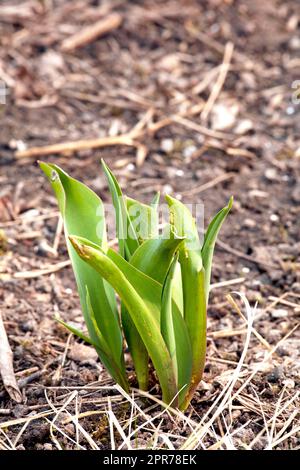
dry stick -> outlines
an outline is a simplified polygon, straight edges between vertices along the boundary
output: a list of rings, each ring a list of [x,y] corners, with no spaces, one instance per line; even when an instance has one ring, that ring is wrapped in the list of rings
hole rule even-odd
[[[45,268],[41,269],[20,272],[16,272],[12,275],[5,273],[0,273],[0,280],[5,280],[3,281],[14,279],[30,279],[39,277],[43,275],[51,274],[71,265],[71,260],[66,260],[57,263]],[[117,242],[117,239],[114,239],[108,242],[108,246],[111,247],[115,246]]]
[[[210,286],[210,290],[218,288],[230,286],[230,285],[243,283],[246,279],[245,277],[238,277],[240,278],[235,278],[230,280],[218,282],[219,283],[212,283]]]
[[[172,119],[172,121],[180,124],[184,126],[208,137],[210,137],[222,140],[226,140],[231,139],[234,137],[232,134],[220,132],[221,131],[215,131],[204,126],[196,123],[183,117],[179,115],[174,115],[171,119]]]
[[[234,136],[230,134],[227,134],[212,130],[202,125],[196,123],[185,118],[185,116],[190,116],[198,114],[203,108],[203,102],[194,106],[185,112],[179,113],[170,117],[166,117],[153,124],[149,124],[147,128],[139,129],[134,128],[129,133],[116,136],[108,136],[96,139],[90,139],[61,143],[38,147],[33,147],[28,149],[15,152],[15,158],[23,158],[38,157],[55,154],[68,154],[80,151],[119,145],[131,146],[137,148],[137,165],[140,166],[145,160],[147,153],[147,147],[136,140],[147,135],[154,135],[157,131],[174,123],[176,123],[200,133],[200,134],[220,140],[232,140]],[[226,152],[234,150],[234,154],[243,156],[252,157],[255,155],[243,149],[234,149],[230,147],[216,145],[211,142],[210,147],[220,148]]]
[[[60,240],[63,230],[63,219],[61,215],[59,215],[58,220],[56,231],[52,248],[55,255],[56,257],[58,254],[58,249]]]
[[[226,79],[229,70],[234,48],[233,42],[228,42],[225,47],[224,53],[223,60],[217,80],[214,86],[201,114],[201,120],[206,121],[210,112],[214,105],[222,89]]]
[[[2,317],[0,312],[0,371],[4,386],[11,399],[18,403],[22,403],[22,395],[17,384],[14,372],[13,365],[13,355],[9,344]]]
[[[129,134],[124,134],[126,135],[122,135],[111,137],[107,136],[102,138],[82,140],[71,142],[67,142],[45,146],[39,147],[33,147],[29,149],[16,152],[15,155],[18,158],[35,157],[49,155],[54,154],[71,153],[79,151],[117,145],[135,146],[136,148],[137,144]]]
[[[232,178],[235,176],[235,173],[230,172],[228,173],[224,173],[220,175],[212,180],[202,185],[195,188],[181,192],[181,195],[193,195],[198,194],[204,191],[213,187],[222,182]]]
[[[27,385],[35,380],[39,379],[45,372],[45,370],[40,370],[38,371],[37,371],[24,378],[18,380],[17,385],[20,390],[21,390],[27,386]],[[4,390],[3,392],[0,392],[0,399],[4,398],[5,394]]]
[[[29,271],[19,272],[14,273],[13,278],[22,279],[29,279],[39,277],[42,275],[50,274],[71,265],[71,260],[67,260],[54,264],[48,268],[42,269]]]
[[[99,148],[110,146],[120,145],[133,146],[138,148],[142,145],[134,139],[142,137],[148,133],[155,134],[160,129],[169,125],[173,122],[172,118],[165,118],[150,126],[149,129],[134,129],[129,133],[116,136],[107,136],[102,138],[82,140],[71,142],[67,142],[39,147],[34,147],[24,150],[18,151],[14,154],[16,158],[23,158],[44,156],[54,154],[66,154],[84,150]],[[201,105],[196,105],[187,111],[178,115],[177,117],[198,114],[203,107],[202,102]],[[203,127],[204,130],[207,129]]]
[[[85,27],[80,31],[76,33],[62,42],[61,49],[66,52],[71,51],[77,48],[82,47],[92,42],[98,38],[117,28],[121,25],[122,21],[122,15],[115,13],[110,15],[105,18],[98,21],[92,25],[89,25]]]
[[[193,86],[192,90],[191,90],[193,94],[199,95],[201,93],[211,84],[211,82],[217,75],[220,69],[221,65],[219,65],[211,69],[207,72],[205,76],[200,82]]]
[[[284,305],[289,306],[293,308],[294,308],[295,312],[299,312],[300,310],[300,304],[296,304],[296,303],[285,300],[279,297],[271,296],[268,298],[272,301],[277,301],[277,303]]]
[[[219,246],[229,253],[230,253],[240,258],[242,258],[256,264],[274,269],[279,269],[280,267],[281,266],[271,263],[267,263],[249,255],[247,255],[240,251],[232,248],[231,247],[220,240],[217,240],[216,243]]]

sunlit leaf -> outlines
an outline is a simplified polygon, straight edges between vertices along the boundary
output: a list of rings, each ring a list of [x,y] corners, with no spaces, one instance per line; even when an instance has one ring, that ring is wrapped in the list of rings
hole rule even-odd
[[[177,387],[170,355],[160,331],[159,323],[155,317],[155,312],[150,309],[151,302],[147,302],[138,293],[136,289],[136,282],[138,278],[131,283],[129,278],[125,276],[119,268],[114,262],[101,248],[97,249],[82,243],[83,242],[75,237],[70,237],[70,241],[76,250],[79,256],[104,277],[114,288],[118,293],[129,313],[142,339],[156,370],[162,390],[164,402],[169,403],[176,399]],[[133,275],[135,268],[131,267],[131,275]],[[146,294],[147,289],[143,290]],[[155,304],[153,301],[153,308]]]
[[[201,253],[202,255],[203,264],[205,271],[205,283],[206,297],[206,301],[208,301],[211,272],[214,249],[216,241],[218,235],[222,225],[228,214],[232,206],[233,202],[233,197],[231,197],[227,206],[220,210],[212,220],[209,225],[206,232],[202,249]]]
[[[86,301],[86,285],[88,289],[92,308],[95,313],[96,321],[99,329],[105,338],[115,363],[119,369],[119,374],[126,378],[123,354],[123,340],[114,291],[110,285],[88,265],[81,260],[69,242],[68,237],[70,233],[87,238],[97,244],[101,245],[103,249],[107,250],[106,231],[103,203],[94,192],[78,181],[72,178],[57,166],[44,163],[39,164],[48,178],[58,199],[59,207],[63,218],[68,250],[76,280],[85,321],[92,341],[96,344],[98,340]],[[109,371],[113,370],[113,366],[109,366]],[[108,362],[99,355],[103,362]]]

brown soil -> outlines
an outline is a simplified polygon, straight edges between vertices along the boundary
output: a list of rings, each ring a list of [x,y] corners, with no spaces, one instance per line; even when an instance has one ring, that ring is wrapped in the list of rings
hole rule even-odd
[[[218,74],[208,79],[210,71],[222,63],[224,48],[229,41],[234,42],[234,53],[224,85],[206,121],[198,114],[173,122],[154,133],[149,130],[139,141],[148,149],[145,161],[137,166],[137,148],[122,145],[42,158],[56,163],[94,189],[105,201],[109,201],[108,190],[99,165],[100,157],[104,158],[116,174],[129,195],[148,201],[157,189],[181,195],[184,202],[204,202],[206,221],[234,195],[234,208],[221,233],[221,243],[216,250],[212,282],[217,283],[243,277],[239,284],[213,289],[208,324],[208,357],[204,380],[192,403],[190,418],[199,421],[227,380],[243,349],[244,335],[235,332],[244,328],[244,323],[225,297],[232,289],[244,292],[251,303],[258,301],[258,313],[255,328],[272,349],[291,331],[233,404],[234,413],[233,431],[250,422],[234,436],[235,447],[248,446],[264,427],[264,420],[273,417],[280,395],[285,403],[299,391],[299,368],[300,330],[293,330],[299,323],[300,267],[300,175],[299,104],[292,102],[292,83],[300,77],[300,6],[294,1],[207,0],[133,1],[108,2],[55,0],[48,2],[18,1],[14,13],[4,9],[13,2],[2,0],[4,14],[0,14],[0,77],[10,87],[6,105],[0,105],[0,227],[5,231],[0,268],[0,307],[13,351],[16,376],[21,383],[24,402],[16,406],[0,388],[0,422],[15,421],[2,427],[6,434],[0,442],[14,441],[26,422],[15,446],[21,449],[48,449],[57,447],[46,418],[14,422],[51,409],[50,403],[59,410],[74,389],[81,390],[78,404],[80,412],[97,410],[104,413],[83,418],[80,422],[101,449],[111,447],[105,412],[110,395],[113,412],[123,423],[130,415],[130,407],[118,392],[109,388],[112,383],[89,350],[78,352],[78,341],[55,322],[54,313],[82,326],[82,318],[70,266],[49,274],[26,278],[26,273],[45,268],[67,259],[64,241],[60,236],[57,256],[51,252],[58,222],[56,200],[33,158],[15,158],[15,151],[23,148],[127,133],[152,109],[154,123],[207,101]],[[70,52],[62,52],[61,43],[68,36],[105,15],[114,6],[124,19],[119,27],[90,44]],[[268,347],[253,335],[243,371],[246,378],[268,352]],[[188,427],[165,416],[163,430],[184,437],[188,435]],[[298,431],[279,443],[276,448],[292,449],[300,446]],[[74,424],[66,424],[66,412],[62,411],[57,421],[66,434],[74,439]],[[279,429],[298,405],[296,399],[280,418]],[[80,388],[93,383],[109,387],[84,394]],[[60,446],[75,449],[75,444],[57,432]],[[265,434],[254,443],[253,448],[265,448],[267,439]],[[213,426],[218,436],[227,431],[221,420]],[[138,436],[142,446],[152,441],[144,430]],[[296,413],[286,432],[291,431],[299,419]],[[204,80],[208,85],[198,92],[197,85]],[[82,436],[81,446],[90,447]],[[215,443],[207,437],[206,447]]]

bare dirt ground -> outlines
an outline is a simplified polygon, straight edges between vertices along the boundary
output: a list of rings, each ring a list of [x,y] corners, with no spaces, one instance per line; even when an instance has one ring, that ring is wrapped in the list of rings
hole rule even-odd
[[[0,105],[0,264],[0,309],[14,356],[14,367],[23,397],[22,403],[14,404],[0,384],[0,447],[5,449],[108,448],[117,447],[178,448],[182,446],[202,448],[300,449],[299,405],[300,295],[300,142],[299,109],[292,84],[300,78],[300,5],[295,1],[221,0],[120,1],[58,0],[41,1],[0,1],[0,78],[9,91],[5,105]],[[135,403],[122,395],[103,370],[92,351],[66,332],[54,319],[55,314],[84,327],[72,273],[66,264],[67,256],[55,199],[36,162],[38,158],[56,163],[94,189],[105,201],[109,201],[107,186],[98,164],[101,157],[107,161],[129,195],[148,201],[156,190],[171,192],[186,202],[204,202],[206,221],[234,195],[234,208],[222,231],[215,258],[212,281],[219,284],[212,290],[208,324],[208,355],[204,378],[185,417],[162,411],[156,402],[135,392]],[[234,289],[244,292],[252,305],[258,300],[258,308],[248,351],[229,399],[220,411],[214,401],[232,377],[243,350],[247,325],[225,296]],[[87,44],[70,45],[69,37],[77,39],[81,29],[113,14],[111,30]],[[32,147],[97,138],[97,148],[71,151],[25,154]]]

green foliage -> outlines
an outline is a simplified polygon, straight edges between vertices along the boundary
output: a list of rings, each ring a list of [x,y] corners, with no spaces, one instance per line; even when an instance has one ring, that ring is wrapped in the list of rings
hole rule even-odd
[[[77,284],[88,335],[59,320],[70,331],[95,347],[100,359],[116,382],[129,391],[124,358],[124,338],[129,348],[140,388],[147,391],[149,380],[149,365],[151,360],[162,391],[163,402],[186,410],[203,373],[206,347],[206,311],[208,299],[213,252],[218,233],[232,205],[232,201],[214,217],[207,230],[201,245],[194,219],[186,206],[170,196],[166,197],[170,215],[170,219],[162,234],[158,233],[158,213],[159,193],[155,196],[151,204],[147,205],[124,196],[117,180],[103,161],[102,166],[107,179],[115,211],[119,253],[108,247],[103,204],[99,197],[83,184],[68,175],[55,164],[39,163],[49,180],[56,195],[63,219],[68,250]],[[120,299],[120,310],[117,303],[116,293]]]

